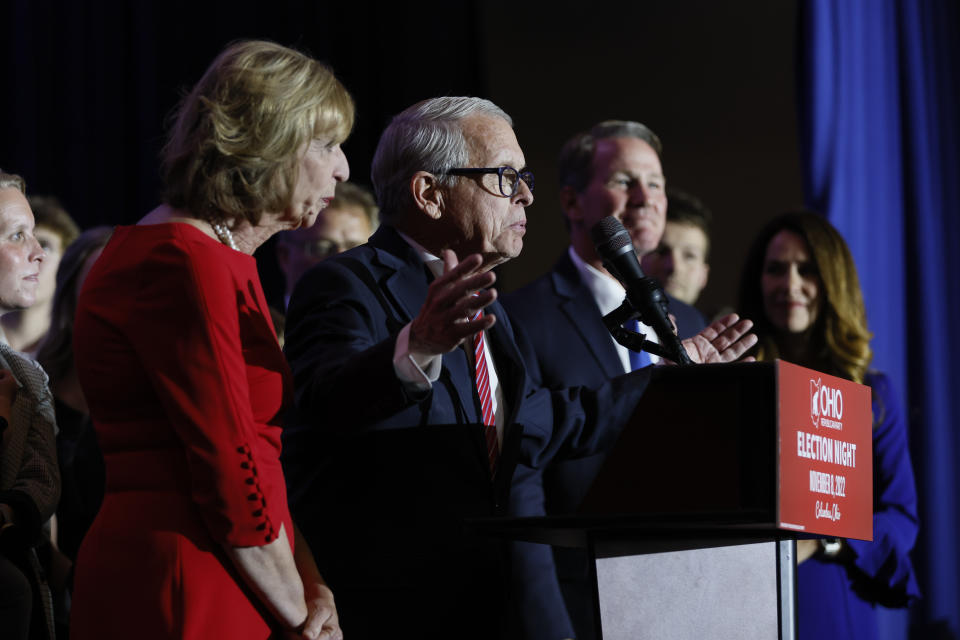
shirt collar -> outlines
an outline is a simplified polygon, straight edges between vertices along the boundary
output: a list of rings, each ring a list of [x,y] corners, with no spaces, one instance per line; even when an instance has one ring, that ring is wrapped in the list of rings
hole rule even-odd
[[[580,275],[581,281],[591,292],[596,303],[602,315],[606,315],[617,308],[623,303],[625,296],[625,289],[616,279],[592,266],[581,259],[572,246],[568,250],[569,255]]]
[[[409,244],[418,254],[421,259],[435,277],[439,277],[443,274],[444,270],[443,260],[430,252],[409,236],[401,231],[396,230],[403,240]]]

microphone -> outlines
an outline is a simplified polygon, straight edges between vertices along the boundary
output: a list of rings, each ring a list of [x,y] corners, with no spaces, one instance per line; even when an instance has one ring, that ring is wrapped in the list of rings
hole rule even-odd
[[[629,234],[620,221],[613,216],[607,216],[591,227],[591,237],[597,251],[606,269],[625,286],[627,300],[640,315],[641,321],[652,327],[659,339],[661,346],[671,354],[671,359],[680,364],[693,364],[679,339],[674,332],[668,315],[667,300],[660,285],[654,280],[645,276],[641,268]]]

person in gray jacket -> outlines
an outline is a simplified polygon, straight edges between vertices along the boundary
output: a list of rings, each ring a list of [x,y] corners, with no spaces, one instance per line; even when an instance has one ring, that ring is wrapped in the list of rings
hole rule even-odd
[[[53,637],[52,611],[48,589],[43,581],[34,547],[42,538],[42,527],[54,513],[60,493],[60,481],[55,451],[55,417],[46,375],[37,363],[0,342],[0,425],[2,432],[0,443],[0,626],[6,638]],[[30,306],[36,299],[40,267],[45,254],[34,236],[34,218],[24,194],[24,181],[17,176],[0,172],[0,315]]]

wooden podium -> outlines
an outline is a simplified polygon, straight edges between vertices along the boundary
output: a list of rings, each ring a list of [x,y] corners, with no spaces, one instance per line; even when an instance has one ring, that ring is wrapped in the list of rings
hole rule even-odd
[[[598,639],[691,638],[796,638],[796,536],[802,534],[872,539],[872,462],[870,393],[869,388],[780,361],[656,368],[642,402],[608,455],[576,513],[537,518],[501,519],[483,524],[487,530],[516,539],[585,549],[591,560]]]

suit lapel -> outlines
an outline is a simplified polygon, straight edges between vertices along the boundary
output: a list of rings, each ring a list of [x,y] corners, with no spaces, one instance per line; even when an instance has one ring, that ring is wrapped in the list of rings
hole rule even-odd
[[[411,246],[391,227],[381,226],[369,240],[369,244],[374,250],[373,263],[379,266],[382,270],[378,280],[378,284],[397,311],[404,323],[410,322],[417,314],[426,297],[429,284],[426,268],[416,250]]]
[[[375,251],[374,263],[378,265],[382,273],[379,282],[384,294],[396,309],[404,324],[409,323],[417,315],[427,296],[431,276],[420,255],[391,227],[382,226],[370,239],[369,244]],[[469,422],[482,422],[482,418],[478,417],[473,376],[465,351],[461,349],[456,349],[442,356],[443,368],[449,372],[453,388]]]
[[[397,310],[401,320],[406,324],[416,316],[425,301],[431,276],[418,253],[393,228],[382,226],[370,239],[369,244],[376,254],[372,261],[380,268],[378,281],[386,297]],[[504,308],[495,301],[487,311],[497,315],[498,321],[487,334],[506,406],[504,442],[505,450],[508,437],[513,438],[509,427],[514,422],[521,401],[525,377],[525,369],[513,336]],[[482,426],[482,417],[476,397],[473,373],[465,351],[458,348],[443,356],[443,366],[450,374],[454,389],[467,414],[468,421]],[[477,462],[486,468],[486,446],[481,429],[477,429],[476,448]]]
[[[602,321],[602,317],[590,291],[582,282],[578,270],[566,253],[551,272],[551,279],[555,292],[560,300],[559,309],[573,328],[581,337],[583,342],[607,377],[613,377],[624,373],[623,366],[612,339]]]

